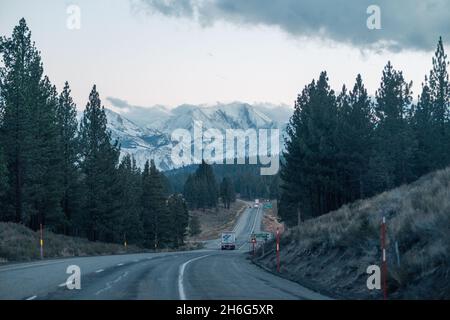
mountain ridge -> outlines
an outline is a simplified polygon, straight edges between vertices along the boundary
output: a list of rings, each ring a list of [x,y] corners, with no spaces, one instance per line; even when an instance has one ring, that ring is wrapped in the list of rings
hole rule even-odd
[[[183,129],[193,132],[194,121],[201,121],[204,130],[211,129],[218,129],[223,132],[228,129],[240,129],[244,130],[253,129],[280,129],[280,147],[282,143],[282,135],[292,111],[287,107],[282,105],[278,106],[267,104],[252,105],[247,103],[235,102],[229,104],[203,105],[194,105],[184,104],[170,110],[163,106],[158,106],[147,108],[114,103],[105,107],[108,123],[108,128],[111,132],[113,139],[117,139],[121,146],[121,155],[130,154],[135,158],[138,166],[142,168],[147,160],[153,159],[158,169],[165,171],[178,168],[171,159],[172,146],[171,135],[174,130]],[[277,114],[274,120],[273,114]],[[111,99],[106,100],[111,103]]]

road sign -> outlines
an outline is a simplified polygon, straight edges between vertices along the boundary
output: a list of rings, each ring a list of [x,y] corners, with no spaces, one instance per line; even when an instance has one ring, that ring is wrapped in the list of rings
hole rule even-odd
[[[265,209],[272,209],[272,203],[265,203],[264,206]]]
[[[266,241],[270,239],[270,233],[257,233],[252,235],[253,236],[258,239],[261,239]]]

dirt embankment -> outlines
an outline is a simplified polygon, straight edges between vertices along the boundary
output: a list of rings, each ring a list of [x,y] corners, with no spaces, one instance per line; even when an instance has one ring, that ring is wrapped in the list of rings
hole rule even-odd
[[[86,239],[65,236],[44,231],[44,258],[105,255],[120,254],[143,252],[145,250],[132,246],[127,246],[126,248],[122,245],[98,242],[91,242]],[[39,232],[35,232],[28,228],[22,225],[13,223],[0,223],[0,264],[12,261],[30,261],[40,259],[40,237]]]
[[[373,198],[357,202],[343,207],[337,211],[303,223],[300,227],[287,230],[281,235],[281,274],[310,288],[337,298],[368,299],[381,299],[382,295],[381,291],[367,289],[367,268],[371,265],[381,265],[380,228],[382,216],[386,216],[387,224],[388,298],[393,299],[450,299],[450,168],[426,176],[414,183],[381,194]],[[260,251],[254,262],[271,271],[276,271],[275,246],[269,243],[266,247],[264,256]]]
[[[233,229],[241,213],[252,204],[238,199],[236,202],[231,204],[230,209],[226,209],[220,206],[216,209],[196,210],[191,211],[191,215],[197,217],[200,223],[200,227],[201,231],[198,235],[188,238],[187,243],[191,243],[220,238],[220,234],[224,231],[229,231]]]

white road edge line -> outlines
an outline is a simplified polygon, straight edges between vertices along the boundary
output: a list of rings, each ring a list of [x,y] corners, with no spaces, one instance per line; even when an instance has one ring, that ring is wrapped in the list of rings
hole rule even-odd
[[[33,296],[32,296],[26,299],[27,300],[33,300],[37,298],[37,296],[35,295]]]
[[[123,266],[124,264],[125,263],[121,263],[117,264],[117,266]]]
[[[256,220],[257,220],[259,215],[261,212],[260,213],[260,208],[258,208],[254,218],[252,227],[251,234],[253,234],[255,230],[256,224]],[[239,248],[238,250],[241,250],[244,246],[248,245],[248,243],[243,243]]]
[[[198,260],[211,256],[211,254],[207,255],[206,255],[189,260],[181,265],[179,269],[178,284],[178,288],[180,300],[187,300],[184,288],[183,282],[184,278],[184,274],[186,266],[195,261]]]
[[[104,271],[104,269],[100,269],[94,272],[99,273],[100,273]]]

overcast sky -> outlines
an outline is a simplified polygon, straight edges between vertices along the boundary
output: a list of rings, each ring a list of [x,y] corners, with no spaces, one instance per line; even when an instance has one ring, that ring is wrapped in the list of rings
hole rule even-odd
[[[21,17],[25,17],[43,57],[45,71],[60,91],[65,80],[70,82],[75,100],[80,108],[84,108],[91,87],[95,82],[105,103],[107,97],[115,97],[139,106],[165,105],[171,107],[184,103],[199,104],[231,101],[284,103],[291,105],[302,88],[323,70],[327,70],[333,87],[338,90],[345,84],[352,86],[357,73],[361,73],[371,95],[377,90],[383,66],[391,59],[395,67],[404,71],[406,79],[414,82],[414,97],[418,94],[421,82],[431,67],[431,59],[439,36],[443,35],[447,50],[450,39],[450,1],[446,0],[332,0],[178,0],[74,0],[0,0],[0,35],[9,36]],[[365,22],[369,16],[366,11],[370,4],[377,4],[381,10],[381,30],[369,30]],[[67,28],[67,7],[76,4],[81,10],[81,28],[74,30]]]

